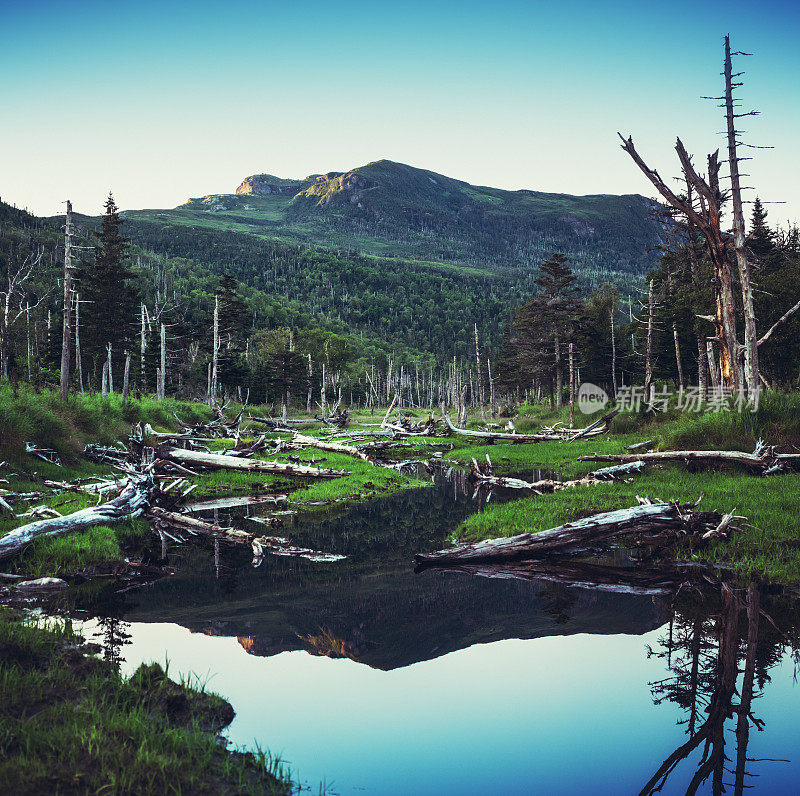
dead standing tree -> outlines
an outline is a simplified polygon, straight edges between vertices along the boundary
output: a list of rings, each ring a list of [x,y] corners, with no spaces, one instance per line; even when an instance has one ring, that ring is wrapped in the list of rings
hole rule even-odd
[[[708,170],[707,178],[702,177],[695,168],[680,138],[676,142],[676,149],[686,181],[693,187],[697,198],[696,206],[691,197],[687,199],[677,196],[655,170],[649,168],[638,153],[630,136],[626,139],[619,133],[623,143],[622,148],[626,151],[664,199],[702,233],[713,268],[716,314],[708,317],[715,325],[723,383],[729,389],[737,390],[742,382],[739,360],[732,278],[728,256],[729,240],[723,233],[721,227],[722,206],[726,198],[720,188],[719,179],[720,164],[718,151],[707,156]]]
[[[11,327],[24,315],[28,315],[32,309],[39,306],[46,297],[46,293],[40,294],[36,302],[32,305],[28,298],[28,282],[41,263],[44,250],[40,248],[25,257],[22,262],[14,265],[10,256],[0,287],[0,376],[7,378],[9,374],[10,342],[9,337]]]

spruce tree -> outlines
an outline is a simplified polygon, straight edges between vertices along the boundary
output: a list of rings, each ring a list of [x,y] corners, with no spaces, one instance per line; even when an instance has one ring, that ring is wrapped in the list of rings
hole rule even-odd
[[[81,263],[76,276],[85,309],[81,313],[81,336],[82,350],[90,366],[83,371],[91,374],[92,384],[97,389],[102,365],[107,355],[107,344],[112,345],[112,364],[116,378],[121,381],[125,352],[133,350],[139,304],[138,293],[133,282],[135,275],[129,266],[129,240],[120,234],[122,223],[113,196],[109,192],[99,233],[94,231],[95,243],[93,257]]]

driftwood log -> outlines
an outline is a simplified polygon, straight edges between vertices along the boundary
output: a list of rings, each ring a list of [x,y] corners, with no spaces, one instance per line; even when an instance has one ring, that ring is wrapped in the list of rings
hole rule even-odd
[[[548,554],[587,548],[615,537],[638,535],[649,543],[666,542],[687,534],[700,538],[717,530],[725,518],[716,512],[696,513],[691,511],[694,504],[656,503],[645,502],[643,505],[601,513],[537,533],[526,533],[510,537],[493,539],[425,554],[416,554],[415,561],[422,565],[435,565],[443,563],[468,563],[533,558]],[[736,529],[728,521],[720,531],[726,533]]]
[[[12,531],[0,538],[0,559],[16,554],[35,539],[44,536],[54,536],[85,529],[97,525],[110,525],[132,517],[139,516],[148,506],[155,488],[153,477],[144,475],[132,475],[127,480],[118,496],[102,504],[86,508],[68,515],[40,520],[25,525]]]
[[[334,478],[349,475],[347,471],[271,461],[260,460],[220,454],[189,450],[184,450],[163,445],[158,451],[158,455],[161,459],[171,462],[176,462],[183,465],[193,465],[217,469],[225,469],[256,472],[260,472],[307,477]]]

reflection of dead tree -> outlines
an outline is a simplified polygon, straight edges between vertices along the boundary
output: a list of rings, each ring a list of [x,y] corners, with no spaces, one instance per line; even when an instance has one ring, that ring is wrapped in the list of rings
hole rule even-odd
[[[688,786],[686,794],[694,794],[709,776],[713,774],[713,793],[721,793],[723,789],[722,779],[724,771],[725,757],[724,724],[730,713],[738,674],[737,659],[739,601],[731,588],[723,583],[721,587],[722,609],[719,620],[719,639],[715,688],[708,707],[706,719],[688,741],[676,749],[664,762],[642,790],[640,794],[650,794],[660,791],[672,771],[697,748],[704,744],[701,763]]]
[[[691,710],[688,725],[689,739],[669,756],[642,790],[642,795],[660,791],[678,764],[702,746],[700,762],[685,792],[692,794],[711,776],[713,794],[724,793],[725,755],[725,722],[736,713],[736,757],[734,774],[734,793],[740,796],[745,788],[746,767],[748,762],[747,751],[751,721],[760,731],[765,724],[752,714],[759,639],[761,608],[759,587],[751,584],[747,591],[747,633],[739,705],[733,703],[738,675],[739,615],[744,605],[733,589],[723,583],[721,587],[721,610],[717,618],[717,654],[709,672],[702,659],[706,647],[701,619],[697,617],[690,623],[690,629],[679,642],[690,652],[690,668],[679,676],[685,680],[688,673],[688,691],[683,686],[675,692],[675,699]],[[698,702],[704,689],[710,691],[710,698],[705,709],[707,718],[697,728]],[[681,672],[682,662],[672,669]],[[657,689],[665,690],[663,683],[657,683]]]

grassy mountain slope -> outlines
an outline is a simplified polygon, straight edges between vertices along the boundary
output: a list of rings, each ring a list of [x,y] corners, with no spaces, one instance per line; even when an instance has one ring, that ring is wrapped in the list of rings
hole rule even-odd
[[[523,190],[511,191],[475,186],[433,172],[382,159],[345,173],[333,172],[292,181],[265,174],[249,176],[234,194],[222,194],[193,199],[174,210],[135,210],[126,214],[130,220],[252,234],[295,244],[310,244],[408,260],[433,261],[480,267],[531,268],[555,251],[565,252],[587,279],[602,272],[614,282],[641,275],[653,264],[650,249],[659,242],[659,224],[650,214],[652,203],[640,195],[611,195],[575,196]]]

